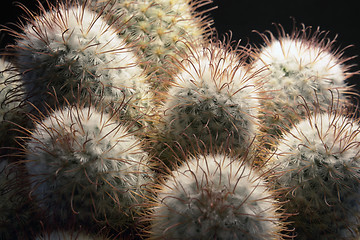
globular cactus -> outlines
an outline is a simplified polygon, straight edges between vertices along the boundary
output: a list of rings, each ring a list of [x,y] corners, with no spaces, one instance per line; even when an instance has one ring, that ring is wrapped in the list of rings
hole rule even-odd
[[[171,76],[167,73],[172,66],[170,63],[173,59],[181,60],[179,53],[188,51],[184,39],[202,43],[206,41],[207,33],[210,32],[211,21],[204,17],[204,12],[196,11],[199,8],[212,2],[212,0],[197,0],[195,1],[185,0],[114,0],[110,1],[92,0],[92,4],[95,10],[100,8],[106,5],[106,9],[113,18],[114,24],[124,26],[122,31],[118,32],[130,42],[136,41],[142,53],[143,61],[146,64],[147,72],[153,76],[157,76],[158,80],[151,83],[156,89],[159,85],[163,87]]]
[[[275,199],[273,192],[269,190],[263,176],[250,166],[245,158],[239,159],[229,157],[225,155],[212,155],[204,156],[200,155],[189,160],[176,170],[171,173],[164,182],[159,185],[153,210],[148,217],[151,221],[150,239],[246,239],[281,239],[280,232],[283,227],[283,216],[280,211],[279,203]]]
[[[127,229],[141,210],[140,206],[146,193],[146,186],[152,179],[152,172],[148,165],[148,155],[142,148],[142,143],[129,130],[130,126],[125,123],[114,121],[114,117],[104,113],[91,106],[87,107],[73,105],[53,112],[45,119],[35,119],[35,129],[29,132],[29,141],[25,144],[26,164],[32,186],[31,195],[38,203],[47,216],[49,224],[55,222],[60,227],[69,225],[76,226],[80,224],[89,227],[93,230],[103,226],[112,228],[118,231]]]
[[[346,98],[344,93],[350,92],[350,88],[346,85],[345,80],[352,74],[348,72],[348,66],[343,63],[347,60],[342,58],[342,52],[333,50],[333,46],[334,42],[327,38],[327,34],[318,29],[312,33],[311,30],[304,27],[301,31],[295,31],[290,35],[286,34],[280,25],[281,30],[278,37],[262,35],[265,41],[265,45],[257,51],[252,64],[254,70],[258,71],[263,68],[259,75],[263,84],[262,88],[265,92],[264,98],[261,101],[261,109],[260,107],[263,137],[267,138],[265,144],[272,145],[280,135],[282,131],[288,129],[292,122],[299,122],[298,116],[304,115],[304,112],[298,112],[304,108],[298,106],[304,104],[304,99],[309,105],[318,104],[326,109],[331,103],[333,99],[340,99],[346,103]]]
[[[273,170],[273,181],[277,188],[286,190],[282,197],[286,201],[285,210],[294,215],[289,220],[294,222],[295,231],[298,239],[359,239],[358,227],[360,223],[360,175],[359,171],[360,165],[360,138],[359,133],[360,127],[358,121],[348,117],[339,110],[330,109],[328,113],[322,113],[318,110],[294,126],[280,141],[277,147],[277,152],[268,164]]]
[[[220,41],[204,46],[191,46],[191,53],[185,59],[177,64],[178,73],[174,75],[174,82],[165,97],[163,119],[164,124],[160,131],[160,142],[164,141],[168,145],[176,147],[175,143],[188,151],[198,147],[191,145],[199,139],[203,145],[221,148],[236,153],[243,152],[249,148],[255,136],[259,102],[259,87],[255,78],[256,74],[251,72],[245,63],[246,53],[241,53],[239,49],[231,49],[230,44],[227,45]]]
[[[21,75],[26,94],[26,99],[38,109],[45,113],[47,107],[44,102],[52,108],[59,102],[63,104],[65,99],[70,102],[75,102],[79,99],[87,99],[90,95],[95,102],[100,102],[110,112],[114,109],[118,109],[125,102],[127,107],[122,109],[122,115],[131,119],[137,119],[149,111],[151,103],[151,94],[144,71],[139,65],[140,61],[130,46],[120,37],[116,34],[118,30],[106,22],[106,16],[90,11],[87,4],[82,4],[75,1],[69,2],[57,2],[56,6],[50,5],[48,11],[43,10],[41,14],[30,14],[27,23],[22,28],[24,33],[17,33],[17,42],[14,46],[15,64]],[[39,9],[46,9],[40,5]]]

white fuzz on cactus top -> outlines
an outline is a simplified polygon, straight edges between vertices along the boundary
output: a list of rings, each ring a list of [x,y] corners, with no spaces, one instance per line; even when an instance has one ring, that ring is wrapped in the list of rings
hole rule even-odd
[[[228,147],[232,147],[234,151],[242,151],[248,147],[255,136],[255,132],[258,112],[257,108],[259,104],[258,85],[254,80],[254,76],[245,65],[241,54],[232,49],[219,43],[213,43],[206,47],[192,47],[191,52],[182,62],[178,64],[179,71],[174,77],[174,84],[169,90],[166,98],[164,115],[165,127],[165,134],[185,148],[189,145],[189,140],[195,136],[207,146],[213,145],[218,146],[229,143]]]
[[[148,154],[141,149],[141,144],[135,136],[128,132],[128,127],[114,121],[106,114],[98,112],[92,107],[84,108],[72,107],[56,111],[47,118],[38,122],[26,147],[26,166],[29,172],[32,184],[32,193],[39,202],[40,206],[54,219],[58,222],[68,221],[73,215],[82,223],[88,223],[93,220],[97,224],[109,224],[116,228],[126,226],[126,222],[132,221],[132,211],[136,209],[131,207],[142,202],[142,195],[146,183],[151,180],[152,173],[148,166]]]
[[[74,2],[72,5],[58,3],[58,7],[53,5],[49,11],[34,17],[24,28],[24,33],[19,35],[17,44],[15,48],[17,57],[16,64],[22,74],[22,78],[27,94],[28,99],[39,109],[43,109],[43,102],[47,102],[52,108],[54,100],[46,92],[56,93],[60,102],[65,98],[72,102],[78,97],[78,87],[80,87],[80,97],[91,95],[94,100],[101,99],[103,106],[117,108],[124,102],[127,102],[128,110],[134,119],[148,110],[150,101],[149,88],[143,70],[138,66],[140,62],[131,48],[127,46],[124,40],[117,35],[117,30],[107,24],[106,20],[100,15],[87,9],[87,5]]]
[[[276,186],[282,189],[287,188],[288,192],[284,197],[287,201],[286,206],[290,213],[298,213],[292,217],[299,239],[349,239],[358,234],[357,229],[359,225],[360,207],[359,201],[360,193],[360,167],[359,152],[360,140],[359,132],[360,128],[357,122],[336,112],[322,114],[318,113],[298,123],[286,134],[277,147],[277,154],[269,164],[274,171]]]
[[[160,186],[158,193],[156,204],[150,217],[152,222],[151,237],[155,239],[269,239],[279,239],[278,232],[281,227],[279,214],[277,211],[278,205],[261,176],[243,161],[232,159],[223,155],[201,156],[190,160],[178,169],[172,172],[170,177]]]
[[[304,112],[297,112],[297,107],[305,102],[318,104],[326,109],[329,106],[334,98],[337,99],[345,100],[344,92],[349,91],[349,87],[347,87],[345,81],[349,74],[347,73],[348,67],[343,64],[344,59],[341,59],[341,52],[336,52],[332,51],[332,46],[333,42],[329,40],[318,30],[311,35],[307,29],[304,29],[302,34],[296,33],[290,36],[284,34],[277,39],[272,36],[269,40],[265,35],[266,45],[260,49],[253,63],[254,70],[262,70],[259,75],[262,80],[266,96],[261,102],[262,103],[261,112],[265,115],[262,117],[264,126],[270,128],[264,131],[276,136],[292,122],[296,122],[299,115],[304,115]]]

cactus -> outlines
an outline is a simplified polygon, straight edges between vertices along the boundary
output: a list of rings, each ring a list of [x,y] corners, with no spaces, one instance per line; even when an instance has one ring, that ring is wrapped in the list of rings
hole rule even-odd
[[[278,203],[274,198],[273,193],[268,189],[262,176],[248,165],[246,159],[233,159],[224,155],[210,155],[206,156],[200,156],[191,159],[185,163],[178,169],[173,171],[165,182],[160,184],[153,212],[149,215],[152,225],[150,232],[152,239],[276,239],[281,239],[280,233],[282,226]]]
[[[198,0],[194,1],[186,0],[116,0],[109,1],[97,0],[92,0],[92,4],[96,10],[106,5],[106,9],[113,17],[114,25],[126,25],[120,33],[123,36],[130,42],[136,41],[142,53],[143,61],[146,65],[147,71],[151,76],[158,76],[157,80],[151,82],[154,88],[162,87],[167,85],[167,79],[172,77],[168,73],[173,58],[181,61],[180,53],[188,50],[183,40],[190,39],[194,42],[205,42],[206,36],[212,22],[203,16],[204,12],[196,12],[197,8],[211,3],[213,0]]]
[[[254,76],[244,62],[245,53],[239,53],[239,49],[231,49],[230,44],[226,45],[220,41],[204,46],[194,46],[190,49],[191,53],[181,62],[177,63],[178,73],[174,75],[174,83],[169,90],[165,98],[163,118],[164,122],[163,127],[159,129],[160,142],[164,142],[173,147],[175,143],[180,145],[182,149],[191,150],[196,146],[191,145],[198,139],[206,146],[221,147],[238,153],[247,150],[255,137],[259,100],[259,88]]]
[[[326,113],[321,113],[318,109],[313,115],[309,114],[307,118],[295,125],[291,129],[278,144],[276,154],[268,164],[273,170],[273,176],[276,188],[287,189],[283,196],[284,200],[288,200],[285,206],[289,213],[295,213],[290,220],[294,222],[295,229],[297,233],[297,239],[352,239],[360,236],[357,229],[360,223],[360,205],[359,198],[360,176],[359,171],[360,163],[359,159],[360,127],[358,121],[348,117],[342,110],[331,109]]]
[[[17,33],[17,44],[13,46],[16,59],[14,63],[21,74],[24,87],[26,91],[26,99],[32,103],[35,107],[45,113],[47,107],[44,103],[54,108],[57,100],[64,105],[64,99],[70,102],[76,102],[80,99],[87,99],[89,95],[98,103],[101,99],[101,103],[110,112],[118,108],[126,101],[127,106],[122,114],[131,119],[137,119],[147,112],[149,108],[151,95],[144,71],[138,66],[140,61],[126,42],[116,34],[117,30],[113,26],[109,26],[106,21],[106,16],[90,11],[87,5],[74,1],[70,4],[67,0],[66,3],[59,2],[54,6],[50,5],[50,10],[45,10],[39,15],[33,14],[23,29],[23,33]],[[40,6],[41,10],[45,8]]]
[[[259,75],[263,83],[262,87],[266,92],[265,96],[261,101],[261,106],[260,110],[263,136],[268,139],[266,144],[273,144],[276,139],[281,136],[281,132],[288,129],[292,122],[297,122],[302,118],[296,118],[306,113],[298,111],[304,109],[297,107],[305,102],[320,105],[326,109],[334,99],[340,99],[346,101],[344,92],[350,92],[350,88],[346,86],[345,80],[351,75],[348,71],[348,67],[343,63],[347,60],[341,58],[341,51],[333,51],[333,41],[329,40],[326,35],[318,29],[313,33],[307,28],[303,27],[302,31],[296,31],[291,35],[285,34],[284,29],[277,40],[272,34],[270,40],[266,35],[262,35],[265,40],[266,44],[259,50],[254,58],[252,65],[255,71],[262,70]]]
[[[137,212],[141,210],[137,205],[141,204],[146,188],[146,184],[151,181],[152,173],[148,166],[148,155],[141,147],[141,142],[130,132],[127,124],[114,121],[113,117],[91,107],[77,106],[73,105],[53,112],[46,118],[42,120],[34,118],[36,125],[35,129],[31,131],[25,150],[26,158],[26,164],[30,177],[32,188],[31,193],[48,217],[50,223],[55,222],[61,226],[69,224],[81,224],[93,228],[97,226],[109,226],[116,230],[125,230],[129,223],[133,223]]]

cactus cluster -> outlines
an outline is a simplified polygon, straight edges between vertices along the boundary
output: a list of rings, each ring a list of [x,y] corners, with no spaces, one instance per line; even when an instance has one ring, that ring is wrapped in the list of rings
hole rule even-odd
[[[352,74],[341,51],[336,51],[326,32],[305,27],[288,35],[280,26],[278,36],[261,34],[265,43],[262,47],[242,46],[225,36],[223,40],[218,37],[203,9],[212,0],[55,0],[53,4],[46,0],[46,4],[38,3],[39,12],[25,11],[27,15],[17,30],[7,29],[15,38],[15,42],[2,51],[5,57],[0,62],[0,239],[225,239],[360,239],[359,176],[360,127],[359,119],[348,111],[352,107],[346,95],[354,90],[345,82]]]

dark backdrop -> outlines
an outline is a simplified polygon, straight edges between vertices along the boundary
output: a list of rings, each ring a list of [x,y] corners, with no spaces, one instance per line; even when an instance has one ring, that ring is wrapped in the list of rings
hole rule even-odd
[[[217,9],[211,11],[210,14],[214,22],[219,35],[232,32],[232,39],[237,41],[241,39],[244,46],[246,43],[257,44],[261,44],[262,41],[258,34],[252,31],[255,30],[262,32],[269,30],[275,33],[276,30],[272,23],[281,24],[288,33],[293,29],[294,22],[297,27],[301,27],[302,22],[307,26],[318,27],[322,30],[330,32],[329,37],[333,38],[337,36],[336,48],[344,48],[352,44],[353,46],[344,50],[344,57],[351,57],[356,55],[360,55],[360,12],[356,1],[329,1],[307,0],[300,1],[292,0],[254,1],[256,0],[214,0],[214,3],[208,6],[208,9],[217,5]],[[16,2],[12,0],[1,0],[0,15],[0,24],[4,24],[13,28],[10,23],[17,23],[19,17],[23,12],[20,7],[16,6]],[[2,48],[12,41],[12,37],[4,32],[1,35],[0,47]],[[36,9],[36,0],[17,0],[30,9]],[[355,58],[347,63],[356,65],[360,62],[359,58]],[[355,76],[350,79],[350,83],[357,84],[359,76]],[[359,66],[353,66],[352,71],[360,70]]]

